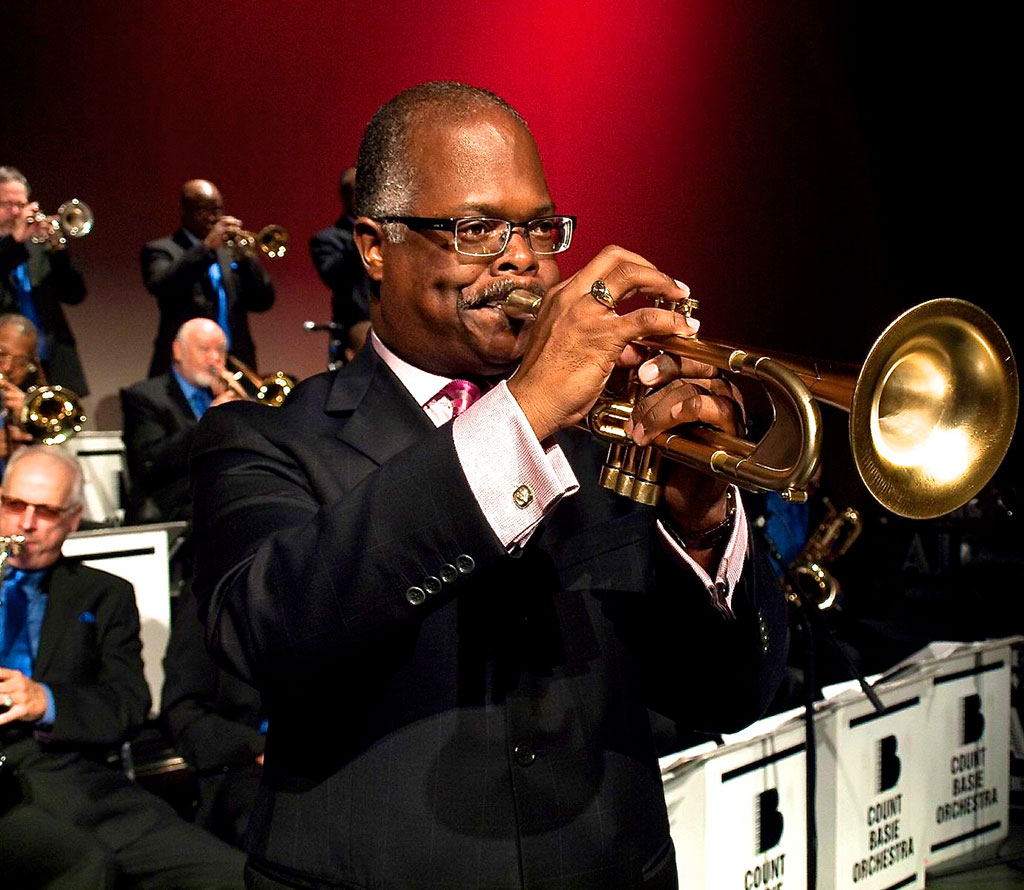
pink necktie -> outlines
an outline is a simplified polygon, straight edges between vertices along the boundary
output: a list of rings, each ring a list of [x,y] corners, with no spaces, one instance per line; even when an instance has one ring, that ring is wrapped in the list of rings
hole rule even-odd
[[[443,396],[447,397],[452,403],[453,417],[457,417],[470,407],[482,394],[481,389],[475,384],[470,381],[462,379],[455,379],[450,382],[438,393],[438,397]]]

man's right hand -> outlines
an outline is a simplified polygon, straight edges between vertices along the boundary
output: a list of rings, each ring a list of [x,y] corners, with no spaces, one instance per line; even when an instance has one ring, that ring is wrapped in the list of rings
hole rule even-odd
[[[21,211],[18,216],[14,218],[11,228],[11,234],[15,241],[23,243],[35,236],[41,237],[50,235],[51,228],[50,218],[44,218],[35,222],[30,222],[40,210],[38,202],[29,202]]]
[[[242,229],[242,223],[239,219],[229,216],[223,216],[218,219],[204,238],[204,244],[208,249],[213,250],[237,236]]]
[[[622,315],[597,300],[589,291],[596,280],[604,281],[616,304],[640,291],[674,301],[684,301],[690,292],[640,256],[611,245],[575,274],[549,292],[543,300],[520,367],[508,382],[508,388],[520,405],[539,441],[582,420],[600,395],[611,372],[618,363],[640,364],[641,356],[628,345],[645,337],[694,334],[697,328],[682,315],[668,310],[644,307]]]
[[[4,378],[0,383],[0,390],[2,390],[3,402],[8,411],[9,423],[12,418],[15,422],[20,418],[25,405],[26,397],[25,392],[7,378]]]

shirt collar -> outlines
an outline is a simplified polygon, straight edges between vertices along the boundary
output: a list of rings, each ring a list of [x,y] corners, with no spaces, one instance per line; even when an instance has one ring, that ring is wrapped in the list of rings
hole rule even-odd
[[[421,407],[426,406],[453,378],[436,375],[418,368],[400,358],[385,346],[371,329],[371,345],[377,353]]]
[[[171,371],[187,399],[191,403],[194,395],[198,393],[207,394],[208,392],[206,388],[194,385],[181,375],[177,368],[172,365]]]

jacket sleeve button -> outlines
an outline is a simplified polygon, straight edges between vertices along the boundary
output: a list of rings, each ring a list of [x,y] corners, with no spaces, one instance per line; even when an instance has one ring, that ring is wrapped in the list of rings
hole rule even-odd
[[[412,586],[405,591],[405,598],[408,603],[414,606],[418,606],[425,602],[426,598],[426,594],[422,587]]]

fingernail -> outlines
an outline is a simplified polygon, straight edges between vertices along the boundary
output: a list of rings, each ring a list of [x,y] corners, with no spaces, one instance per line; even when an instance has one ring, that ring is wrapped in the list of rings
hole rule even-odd
[[[642,424],[635,424],[632,435],[634,441],[639,442],[643,439],[644,435],[644,428]]]
[[[696,318],[692,317],[686,317],[686,321],[691,330],[691,332],[695,334],[699,330],[700,326],[700,320]]]
[[[651,360],[641,365],[638,371],[638,376],[641,381],[646,384],[653,384],[658,379],[658,368]]]

